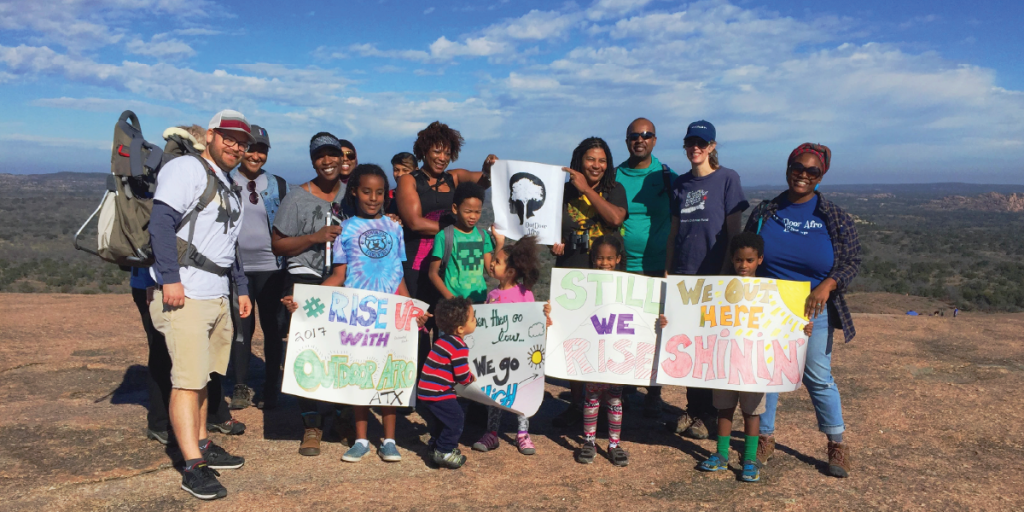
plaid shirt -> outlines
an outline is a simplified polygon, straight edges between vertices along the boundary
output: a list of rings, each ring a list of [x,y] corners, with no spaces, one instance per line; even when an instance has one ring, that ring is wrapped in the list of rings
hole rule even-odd
[[[852,216],[816,192],[819,198],[815,212],[821,215],[825,222],[832,244],[834,256],[834,266],[826,278],[832,278],[837,284],[836,289],[830,294],[829,303],[831,307],[829,318],[832,327],[842,327],[846,343],[852,341],[856,333],[848,306],[844,295],[849,285],[858,273],[861,261],[859,237]],[[777,212],[780,200],[786,196],[784,192],[770,201],[762,201],[752,212],[746,224],[745,231],[759,232],[763,219],[771,218]],[[830,314],[833,310],[837,315]]]

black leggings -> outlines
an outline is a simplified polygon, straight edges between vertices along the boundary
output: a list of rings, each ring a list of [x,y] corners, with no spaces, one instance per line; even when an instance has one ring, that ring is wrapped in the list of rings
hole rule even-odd
[[[282,355],[283,344],[281,339],[287,332],[286,312],[280,301],[284,287],[286,273],[283,271],[247,272],[249,295],[253,303],[254,313],[258,313],[261,327],[264,335],[264,348],[266,367],[266,376],[264,384],[264,395],[275,395],[280,392]],[[249,363],[251,354],[251,344],[256,324],[256,315],[250,313],[249,317],[241,319],[243,334],[241,342],[232,343],[231,359],[236,384],[248,384]]]

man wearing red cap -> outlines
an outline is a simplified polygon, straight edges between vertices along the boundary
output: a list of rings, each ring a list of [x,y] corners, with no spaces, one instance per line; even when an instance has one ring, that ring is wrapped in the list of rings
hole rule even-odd
[[[244,464],[244,459],[231,455],[208,439],[205,419],[208,405],[207,386],[211,373],[226,374],[234,331],[231,310],[231,285],[237,286],[239,317],[246,318],[251,311],[246,278],[237,255],[236,243],[241,226],[241,206],[239,193],[232,188],[228,172],[236,166],[253,140],[249,123],[240,112],[225,109],[213,117],[206,133],[206,148],[200,157],[179,157],[162,168],[158,176],[149,230],[155,258],[153,269],[158,288],[149,307],[154,327],[163,334],[172,360],[170,414],[172,428],[185,461],[181,487],[198,498],[214,499],[226,496],[227,491],[216,478],[216,469],[235,469]],[[217,190],[208,204],[200,204],[211,185]]]

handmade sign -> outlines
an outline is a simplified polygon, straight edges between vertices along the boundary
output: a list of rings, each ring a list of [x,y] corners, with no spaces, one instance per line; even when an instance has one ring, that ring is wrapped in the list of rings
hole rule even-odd
[[[474,305],[477,322],[477,329],[465,338],[469,350],[471,370],[478,380],[468,386],[457,385],[456,390],[459,395],[484,404],[497,407],[528,417],[536,413],[544,397],[544,379],[546,318],[543,312],[544,303],[529,303]]]
[[[724,276],[672,276],[667,279],[665,311],[669,324],[663,329],[656,381],[661,384],[758,392],[783,392],[797,389],[801,380],[806,359],[807,339],[802,330],[808,321],[803,315],[805,301],[810,291],[809,283],[767,279]]]
[[[417,371],[418,326],[416,319],[424,314],[428,307],[426,303],[406,297],[349,288],[317,286],[297,284],[294,289],[294,300],[300,307],[292,315],[281,392],[324,401],[356,405],[413,406]]]
[[[550,245],[561,242],[561,228],[563,204],[563,190],[566,174],[559,166],[519,161],[499,159],[491,168],[492,197],[492,205],[494,213],[494,227],[497,233],[517,240],[530,235],[537,235],[539,244]]]
[[[655,327],[661,307],[664,280],[619,272],[554,268],[552,272],[551,289],[551,316],[554,322],[549,330],[546,375],[580,381],[647,386],[651,385],[657,338]]]

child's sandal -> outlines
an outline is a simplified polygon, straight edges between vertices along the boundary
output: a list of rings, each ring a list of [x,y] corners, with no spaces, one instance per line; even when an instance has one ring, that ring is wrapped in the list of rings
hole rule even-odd
[[[577,461],[582,464],[588,464],[592,463],[597,454],[596,449],[596,445],[591,443],[587,443],[582,446]]]
[[[611,461],[614,465],[619,467],[623,467],[627,466],[629,462],[628,458],[628,454],[621,446],[617,446],[613,448],[609,448],[608,454]]]

